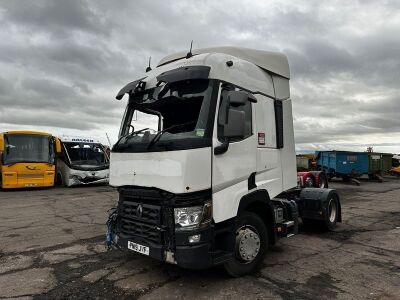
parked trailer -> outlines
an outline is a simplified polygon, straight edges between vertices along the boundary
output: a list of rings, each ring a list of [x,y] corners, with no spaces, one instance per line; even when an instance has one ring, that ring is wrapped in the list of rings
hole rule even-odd
[[[307,157],[301,155],[297,155],[296,158],[296,163],[298,172],[299,171],[305,171],[310,170],[310,159]]]
[[[364,174],[367,174],[369,169],[369,158],[367,152],[336,151],[320,151],[316,152],[317,162],[317,169],[325,171],[325,172],[330,180],[334,177],[339,177],[346,181],[351,180],[358,184],[360,183],[354,180]]]
[[[382,174],[387,172],[391,169],[392,165],[392,154],[384,153],[377,153],[371,152],[373,153],[369,153],[369,165],[368,174],[370,178],[372,178],[376,175],[382,175]]]

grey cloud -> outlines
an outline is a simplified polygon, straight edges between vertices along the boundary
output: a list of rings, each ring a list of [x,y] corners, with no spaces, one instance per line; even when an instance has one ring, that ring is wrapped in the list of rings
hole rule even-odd
[[[108,33],[112,26],[112,22],[106,21],[101,14],[101,10],[97,11],[91,6],[89,1],[55,1],[37,0],[33,1],[25,0],[19,1],[11,1],[3,2],[3,6],[5,17],[26,29],[43,31],[47,33],[53,33],[53,37],[68,36],[71,30],[83,31],[101,35]]]
[[[327,1],[253,1],[249,2],[213,1],[116,1],[10,1],[2,3],[0,14],[0,123],[52,126],[98,131],[117,128],[124,109],[124,102],[113,101],[115,94],[122,85],[142,75],[150,55],[154,66],[163,56],[175,51],[188,49],[190,40],[194,39],[194,47],[233,45],[281,51],[288,55],[292,76],[291,83],[295,123],[296,141],[300,147],[326,147],[342,143],[357,144],[357,138],[380,135],[396,136],[400,134],[398,116],[400,65],[400,40],[396,37],[400,29],[400,7],[396,1],[347,1],[346,3]],[[11,118],[10,112],[20,111],[19,117]],[[378,139],[373,141],[376,145],[384,143]]]

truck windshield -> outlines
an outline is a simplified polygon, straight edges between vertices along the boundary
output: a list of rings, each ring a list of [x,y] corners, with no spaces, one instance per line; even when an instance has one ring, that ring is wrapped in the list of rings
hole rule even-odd
[[[64,142],[64,146],[72,165],[78,165],[99,166],[103,166],[108,164],[108,160],[103,147],[101,144],[89,143]]]
[[[5,139],[4,164],[6,165],[18,163],[22,162],[39,163],[48,163],[53,164],[55,160],[55,156],[52,138],[46,135],[22,134],[6,134]]]
[[[170,83],[147,90],[139,94],[131,95],[130,99],[122,124],[120,134],[120,139],[114,147],[113,151],[120,152],[138,152],[179,150],[197,148],[211,146],[212,126],[215,107],[215,100],[213,94],[215,84],[213,80],[196,79],[198,80],[187,80]]]

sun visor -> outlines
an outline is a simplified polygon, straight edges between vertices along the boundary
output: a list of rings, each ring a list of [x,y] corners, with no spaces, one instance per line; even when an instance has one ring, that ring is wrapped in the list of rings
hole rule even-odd
[[[156,77],[158,81],[165,82],[170,82],[168,83],[175,82],[184,80],[197,79],[208,79],[211,67],[207,66],[185,66],[187,67],[183,67],[176,69],[170,70],[162,73]]]
[[[131,93],[132,91],[136,91],[138,88],[143,89],[144,89],[145,82],[141,81],[147,77],[143,77],[143,78],[137,80],[129,83],[122,88],[118,93],[116,97],[117,100],[121,100],[123,97],[125,93]]]

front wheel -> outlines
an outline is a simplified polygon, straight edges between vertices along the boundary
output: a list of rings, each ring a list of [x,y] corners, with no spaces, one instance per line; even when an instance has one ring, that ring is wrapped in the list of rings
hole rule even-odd
[[[56,179],[55,184],[58,186],[62,186],[63,184],[63,180],[62,175],[61,173],[57,173],[56,175]]]
[[[246,212],[240,215],[236,225],[236,237],[234,257],[229,261],[224,264],[226,270],[232,277],[239,277],[256,271],[260,266],[264,258],[268,248],[268,232],[264,223],[256,213]]]

